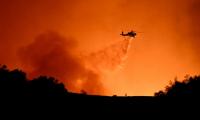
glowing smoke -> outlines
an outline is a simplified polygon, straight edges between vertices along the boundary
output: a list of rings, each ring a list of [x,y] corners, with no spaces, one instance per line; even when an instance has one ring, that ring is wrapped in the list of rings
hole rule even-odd
[[[23,47],[19,49],[18,53],[20,60],[24,66],[24,69],[27,73],[27,77],[30,79],[36,78],[40,76],[45,76],[49,77],[51,76],[57,79],[61,82],[65,84],[66,89],[70,92],[80,92],[82,89],[88,93],[86,94],[101,95],[105,95],[105,89],[102,83],[104,79],[106,70],[111,72],[116,70],[122,67],[123,61],[127,56],[128,49],[132,38],[128,38],[124,40],[103,49],[97,52],[95,52],[81,58],[75,54],[77,44],[74,38],[64,38],[54,32],[48,32],[50,33],[43,34],[37,37],[34,43],[30,44],[26,47]]]

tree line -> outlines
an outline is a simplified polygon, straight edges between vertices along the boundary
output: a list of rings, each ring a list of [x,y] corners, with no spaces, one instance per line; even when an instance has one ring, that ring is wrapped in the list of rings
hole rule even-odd
[[[29,96],[39,96],[43,97],[48,96],[55,96],[60,97],[65,96],[69,93],[68,92],[63,83],[59,83],[58,80],[52,77],[47,78],[46,76],[41,76],[32,80],[28,80],[26,77],[26,73],[22,71],[17,69],[10,71],[8,70],[6,65],[1,65],[0,63],[0,86],[2,91],[2,95],[9,96],[18,96],[22,95]],[[171,80],[168,85],[164,89],[154,93],[155,98],[156,97],[161,97],[165,98],[170,97],[198,97],[200,93],[200,75],[198,76],[190,77],[192,76],[187,75],[183,81],[178,81],[176,77],[173,83]],[[80,91],[83,95],[87,95],[85,90]]]

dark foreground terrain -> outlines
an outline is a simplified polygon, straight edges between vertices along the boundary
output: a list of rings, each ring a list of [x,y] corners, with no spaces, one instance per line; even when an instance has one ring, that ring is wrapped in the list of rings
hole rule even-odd
[[[107,106],[119,106],[121,105],[126,107],[131,105],[136,106],[144,106],[148,105],[155,106],[165,106],[174,104],[175,105],[179,104],[184,105],[188,104],[189,105],[199,103],[198,100],[200,97],[200,76],[196,76],[192,77],[187,76],[182,82],[178,82],[176,78],[174,82],[170,81],[170,85],[166,87],[164,91],[155,92],[154,96],[109,96],[87,95],[86,93],[80,94],[68,92],[63,83],[59,83],[57,80],[52,77],[48,78],[45,76],[41,76],[38,78],[31,80],[27,80],[26,73],[21,71],[17,69],[10,72],[5,65],[0,66],[0,83],[1,93],[0,97],[2,106],[7,106],[6,108],[12,107],[17,105],[16,109],[21,107],[25,106],[29,108],[43,106],[48,106],[49,109],[54,106],[64,107],[65,108],[71,106],[93,106],[93,107],[98,106],[103,106],[107,104]]]

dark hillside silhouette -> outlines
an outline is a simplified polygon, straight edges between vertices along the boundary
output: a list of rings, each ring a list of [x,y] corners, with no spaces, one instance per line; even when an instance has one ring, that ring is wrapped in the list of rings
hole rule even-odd
[[[47,79],[47,77],[45,76],[40,76],[39,78],[29,81],[27,86],[27,90],[29,93],[29,94],[33,95],[48,96],[52,96],[65,95],[66,92],[67,94],[67,89],[66,91],[65,87],[63,83],[58,83],[58,80],[56,80],[52,77],[51,77]]]
[[[75,98],[80,101],[81,100],[89,98],[106,98],[115,99],[119,98],[128,99],[134,100],[134,102],[141,102],[142,100],[146,100],[142,102],[149,101],[153,97],[149,96],[119,96],[115,95],[111,96],[87,95],[87,91],[81,90],[81,94],[68,92],[63,83],[59,83],[55,78],[51,77],[47,78],[46,76],[41,76],[32,80],[28,80],[26,77],[26,73],[20,70],[16,69],[12,71],[8,70],[6,65],[0,65],[0,79],[1,97],[4,98],[8,98],[9,96],[15,99],[18,98],[30,97],[31,99],[36,98],[40,100],[43,98],[48,98],[44,100],[52,100],[56,98],[56,99],[60,101],[61,100],[65,103],[68,98],[68,100],[71,98]],[[159,91],[154,94],[154,98],[159,98],[176,97],[191,97],[189,98],[199,97],[200,89],[200,76],[188,77],[187,75],[186,79],[181,82],[177,81],[177,77],[174,82],[173,84],[170,80],[170,85],[166,87],[164,91]]]
[[[21,95],[30,96],[38,96],[42,97],[49,96],[57,96],[66,95],[67,91],[63,83],[58,83],[58,80],[57,80],[52,77],[48,78],[45,76],[40,76],[39,78],[31,80],[27,80],[26,75],[26,73],[18,70],[19,69],[12,70],[14,71],[9,71],[5,65],[1,66],[0,67],[0,82],[1,80],[0,86],[2,90],[2,93],[7,96],[17,96]]]
[[[3,94],[14,94],[21,93],[25,91],[25,86],[27,85],[26,74],[23,72],[18,70],[18,69],[11,71],[8,70],[6,65],[2,65],[4,66],[0,66],[0,82],[1,80],[0,86],[2,90]]]
[[[0,79],[1,83],[0,84],[4,96],[1,98],[5,98],[11,100],[15,100],[20,99],[21,103],[29,104],[30,106],[30,100],[33,102],[38,101],[36,102],[41,102],[42,100],[42,104],[46,103],[47,102],[51,102],[51,105],[64,104],[68,104],[70,100],[70,102],[72,102],[76,101],[76,104],[84,104],[88,103],[86,101],[91,104],[93,100],[97,100],[98,102],[98,99],[102,98],[107,101],[109,99],[111,100],[119,98],[119,101],[121,97],[123,99],[126,97],[126,99],[134,99],[134,102],[138,102],[145,98],[149,100],[149,99],[153,97],[145,97],[139,96],[141,97],[134,96],[114,96],[116,97],[110,96],[89,95],[88,96],[87,91],[83,90],[81,90],[81,94],[77,93],[72,93],[68,92],[63,83],[59,83],[58,80],[57,80],[52,77],[48,78],[45,76],[41,76],[32,80],[28,80],[25,73],[20,70],[17,69],[12,71],[9,71],[5,65],[1,66],[0,67]],[[18,103],[19,102],[15,103],[18,104]]]
[[[181,82],[177,81],[177,78],[174,79],[176,80],[172,83],[170,80],[170,85],[166,86],[164,91],[161,90],[161,91],[154,93],[154,96],[159,97],[172,97],[176,98],[189,97],[191,98],[198,97],[200,96],[200,76],[196,76],[192,77],[186,76],[184,80]]]

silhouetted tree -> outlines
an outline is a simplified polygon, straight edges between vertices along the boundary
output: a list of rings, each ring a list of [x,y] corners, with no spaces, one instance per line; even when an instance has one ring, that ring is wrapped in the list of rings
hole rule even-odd
[[[10,71],[8,70],[6,65],[2,65],[4,66],[0,66],[0,86],[4,95],[10,95],[8,96],[19,95],[27,95],[32,96],[30,95],[39,96],[57,96],[66,95],[67,91],[68,92],[65,88],[64,84],[63,83],[59,83],[57,82],[59,81],[52,77],[47,78],[46,76],[40,76],[39,78],[31,80],[27,80],[26,75],[26,73],[21,71],[21,70],[16,69],[12,71]]]
[[[6,65],[3,65],[2,68],[3,69],[5,70],[7,67]]]
[[[158,96],[163,97],[165,96],[165,94],[161,89],[159,92],[155,93],[154,92],[154,96]]]
[[[189,77],[188,75],[184,77],[186,78],[181,82],[177,81],[177,79],[176,77],[173,83],[170,80],[169,86],[166,86],[164,91],[161,91],[154,93],[154,96],[159,97],[196,97],[200,96],[200,76]]]
[[[65,95],[66,92],[67,94],[67,89],[66,91],[65,87],[63,83],[56,83],[54,78],[52,77],[51,77],[47,79],[47,77],[45,76],[40,76],[39,78],[32,80],[28,82],[28,90],[30,93],[31,94],[38,96],[38,95],[41,96],[54,96]]]
[[[83,90],[81,90],[81,94],[87,95],[87,92]]]
[[[12,71],[10,71],[6,69],[7,67],[6,65],[2,65],[4,66],[0,67],[0,84],[2,91],[3,89],[3,94],[8,94],[12,95],[17,94],[23,94],[21,93],[25,91],[25,86],[27,85],[26,74],[24,72],[20,71],[17,69],[16,69]]]

